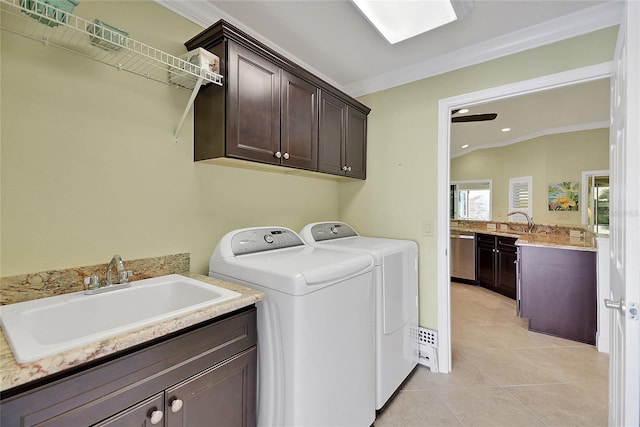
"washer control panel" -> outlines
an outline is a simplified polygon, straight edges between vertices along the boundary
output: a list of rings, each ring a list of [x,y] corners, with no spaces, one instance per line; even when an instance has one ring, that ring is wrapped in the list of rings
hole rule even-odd
[[[234,255],[239,255],[266,251],[304,245],[303,241],[296,233],[289,229],[282,227],[262,227],[260,228],[246,229],[238,231],[231,239],[231,247]]]
[[[311,234],[315,242],[348,237],[358,236],[356,231],[348,225],[344,223],[335,222],[331,223],[327,222],[325,223],[320,223],[316,224],[311,227]]]

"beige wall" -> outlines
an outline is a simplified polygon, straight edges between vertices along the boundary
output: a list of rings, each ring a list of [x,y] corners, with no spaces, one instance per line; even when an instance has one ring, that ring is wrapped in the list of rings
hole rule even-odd
[[[438,99],[611,60],[617,30],[611,29],[362,97],[362,101],[373,109],[369,117],[368,180],[343,182],[193,163],[192,158],[192,120],[190,114],[178,144],[172,143],[172,134],[190,94],[2,32],[2,160],[1,276],[37,271],[106,262],[115,252],[127,259],[187,251],[192,254],[192,271],[204,273],[217,240],[229,229],[264,224],[278,224],[298,229],[308,222],[337,218],[351,223],[362,233],[416,240],[420,247],[420,324],[435,329],[437,322],[436,246],[437,108]],[[97,18],[130,31],[132,37],[174,54],[185,52],[182,43],[201,29],[150,1],[89,1],[81,3],[75,13],[89,19]],[[431,234],[423,235],[424,224],[431,226]]]
[[[491,179],[493,183],[492,192],[492,219],[505,222],[508,208],[508,184],[510,178],[533,176],[533,217],[536,223],[545,224],[581,224],[581,211],[563,212],[548,210],[547,199],[547,184],[568,181],[580,182],[582,171],[609,169],[609,135],[608,128],[543,136],[504,147],[479,150],[451,159],[451,179],[455,181]],[[580,200],[580,210],[584,206]]]
[[[437,329],[437,286],[436,243],[437,200],[438,102],[441,99],[598,63],[612,60],[617,29],[612,28],[478,65],[362,97],[361,101],[373,109],[369,116],[368,163],[368,177],[366,182],[351,182],[340,185],[340,217],[347,222],[358,222],[360,232],[411,239],[418,242],[420,251],[420,324],[425,327]],[[430,227],[431,233],[424,233],[425,224]]]
[[[193,120],[190,112],[178,144],[173,143],[173,134],[191,93],[136,76],[72,54],[2,31],[2,150],[1,275],[5,276],[107,262],[117,252],[126,260],[183,252],[191,252],[193,271],[207,274],[209,258],[221,236],[230,229],[260,225],[282,225],[298,230],[309,222],[336,218],[338,214],[337,181],[239,169],[193,162]],[[168,52],[178,54],[186,51],[182,43],[203,30],[153,2],[82,2],[74,13],[87,19],[98,18],[129,31],[132,37]]]

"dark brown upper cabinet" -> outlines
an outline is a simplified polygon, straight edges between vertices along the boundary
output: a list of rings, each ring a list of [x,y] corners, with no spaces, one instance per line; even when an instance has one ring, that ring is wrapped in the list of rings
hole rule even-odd
[[[206,86],[200,90],[194,104],[194,160],[199,161],[225,157],[283,166],[363,179],[366,175],[366,137],[367,115],[370,109],[226,22],[221,20],[186,43],[187,49],[204,48],[219,56],[221,73],[224,78],[222,87]]]
[[[366,133],[367,115],[351,107],[346,103],[331,94],[322,92],[320,99],[320,134],[318,171],[328,173],[362,179],[366,179]]]

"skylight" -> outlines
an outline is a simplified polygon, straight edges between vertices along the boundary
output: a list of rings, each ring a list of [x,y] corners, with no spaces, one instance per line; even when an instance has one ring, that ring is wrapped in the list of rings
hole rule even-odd
[[[384,37],[389,43],[393,44],[407,39],[454,21],[458,18],[450,0],[352,0],[370,22]]]

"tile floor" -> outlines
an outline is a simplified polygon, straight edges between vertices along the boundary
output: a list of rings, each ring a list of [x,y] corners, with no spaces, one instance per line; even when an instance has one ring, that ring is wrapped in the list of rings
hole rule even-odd
[[[479,287],[454,283],[451,289],[452,311],[452,372],[447,375],[433,373],[420,365],[389,404],[379,413],[375,423],[376,427],[401,426],[607,426],[608,355],[597,351],[593,346],[527,331],[525,321],[515,316],[515,301]]]

